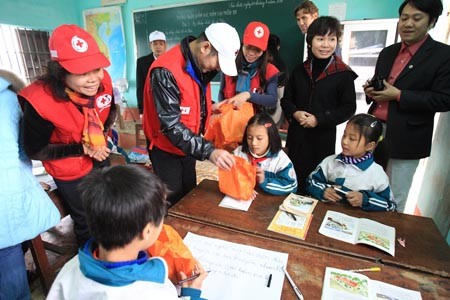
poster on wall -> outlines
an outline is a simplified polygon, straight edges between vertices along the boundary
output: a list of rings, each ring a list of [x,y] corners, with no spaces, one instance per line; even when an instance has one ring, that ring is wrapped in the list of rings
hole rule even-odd
[[[112,7],[107,7],[84,10],[83,13],[85,29],[90,33],[91,33],[97,42],[100,49],[108,58],[112,64],[107,69],[112,78],[113,82],[121,78],[125,78],[126,72],[126,55],[124,33],[121,9],[119,6],[110,6]]]

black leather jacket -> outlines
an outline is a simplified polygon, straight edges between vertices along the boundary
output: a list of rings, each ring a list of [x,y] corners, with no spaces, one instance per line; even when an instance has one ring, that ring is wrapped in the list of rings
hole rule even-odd
[[[201,124],[199,132],[193,132],[182,123],[180,121],[181,112],[180,107],[180,92],[176,80],[173,75],[168,69],[162,68],[156,68],[152,70],[151,76],[152,92],[157,114],[159,118],[161,130],[173,145],[181,149],[185,154],[200,160],[208,159],[214,149],[213,144],[201,137],[205,129],[207,116],[206,105],[206,88],[209,83],[217,72],[213,71],[206,73],[202,73],[198,67],[189,48],[189,43],[196,38],[188,37],[182,40],[181,45],[182,52],[187,62],[185,69],[199,85],[198,88],[201,89],[201,96],[199,100],[201,104]]]

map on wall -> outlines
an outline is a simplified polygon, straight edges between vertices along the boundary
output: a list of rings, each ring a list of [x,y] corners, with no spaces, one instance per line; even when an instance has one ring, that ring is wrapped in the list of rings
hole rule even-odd
[[[126,72],[126,55],[124,34],[121,10],[120,6],[111,6],[113,7],[108,7],[85,10],[83,13],[85,29],[94,36],[95,40],[96,40],[101,52],[107,56],[111,63],[111,64],[107,69],[112,78],[113,82],[121,78],[125,78]]]

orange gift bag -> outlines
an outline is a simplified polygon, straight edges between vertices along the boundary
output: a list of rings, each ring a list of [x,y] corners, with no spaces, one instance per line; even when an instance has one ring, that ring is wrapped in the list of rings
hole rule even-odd
[[[249,200],[252,196],[256,182],[256,167],[252,165],[243,158],[239,157],[235,157],[236,165],[229,171],[223,170],[219,168],[219,188],[221,192],[233,198],[240,200]]]
[[[175,229],[169,225],[163,225],[163,228],[155,244],[146,250],[152,256],[163,257],[168,265],[168,278],[175,284],[181,280],[178,272],[182,271],[189,276],[193,271],[195,267],[195,261],[190,251],[183,241],[181,237]]]
[[[242,143],[245,128],[249,119],[254,115],[253,105],[249,102],[245,102],[240,109],[235,109],[232,104],[226,103],[221,106],[219,115],[212,115],[210,123],[205,133],[205,139],[212,141],[215,147],[221,149],[228,148],[232,149],[236,148],[238,144]]]

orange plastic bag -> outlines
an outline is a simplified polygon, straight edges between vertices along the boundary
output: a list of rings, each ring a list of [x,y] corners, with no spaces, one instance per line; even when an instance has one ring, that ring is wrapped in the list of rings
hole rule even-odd
[[[234,109],[234,105],[226,103],[221,106],[221,113],[218,115],[212,115],[210,123],[205,133],[205,138],[213,142],[215,147],[221,149],[227,148],[232,149],[236,148],[238,144],[242,143],[245,128],[249,119],[254,115],[253,105],[249,102],[245,102],[240,109]]]
[[[181,237],[175,229],[169,225],[164,224],[160,235],[154,245],[147,249],[147,252],[152,256],[163,257],[168,265],[168,277],[174,284],[181,280],[178,272],[182,271],[189,276],[195,268],[195,261],[190,251],[183,241]]]
[[[240,200],[249,200],[252,196],[256,182],[256,167],[252,165],[243,158],[239,157],[235,157],[236,165],[229,171],[223,170],[219,168],[219,188],[221,192],[233,198]]]

